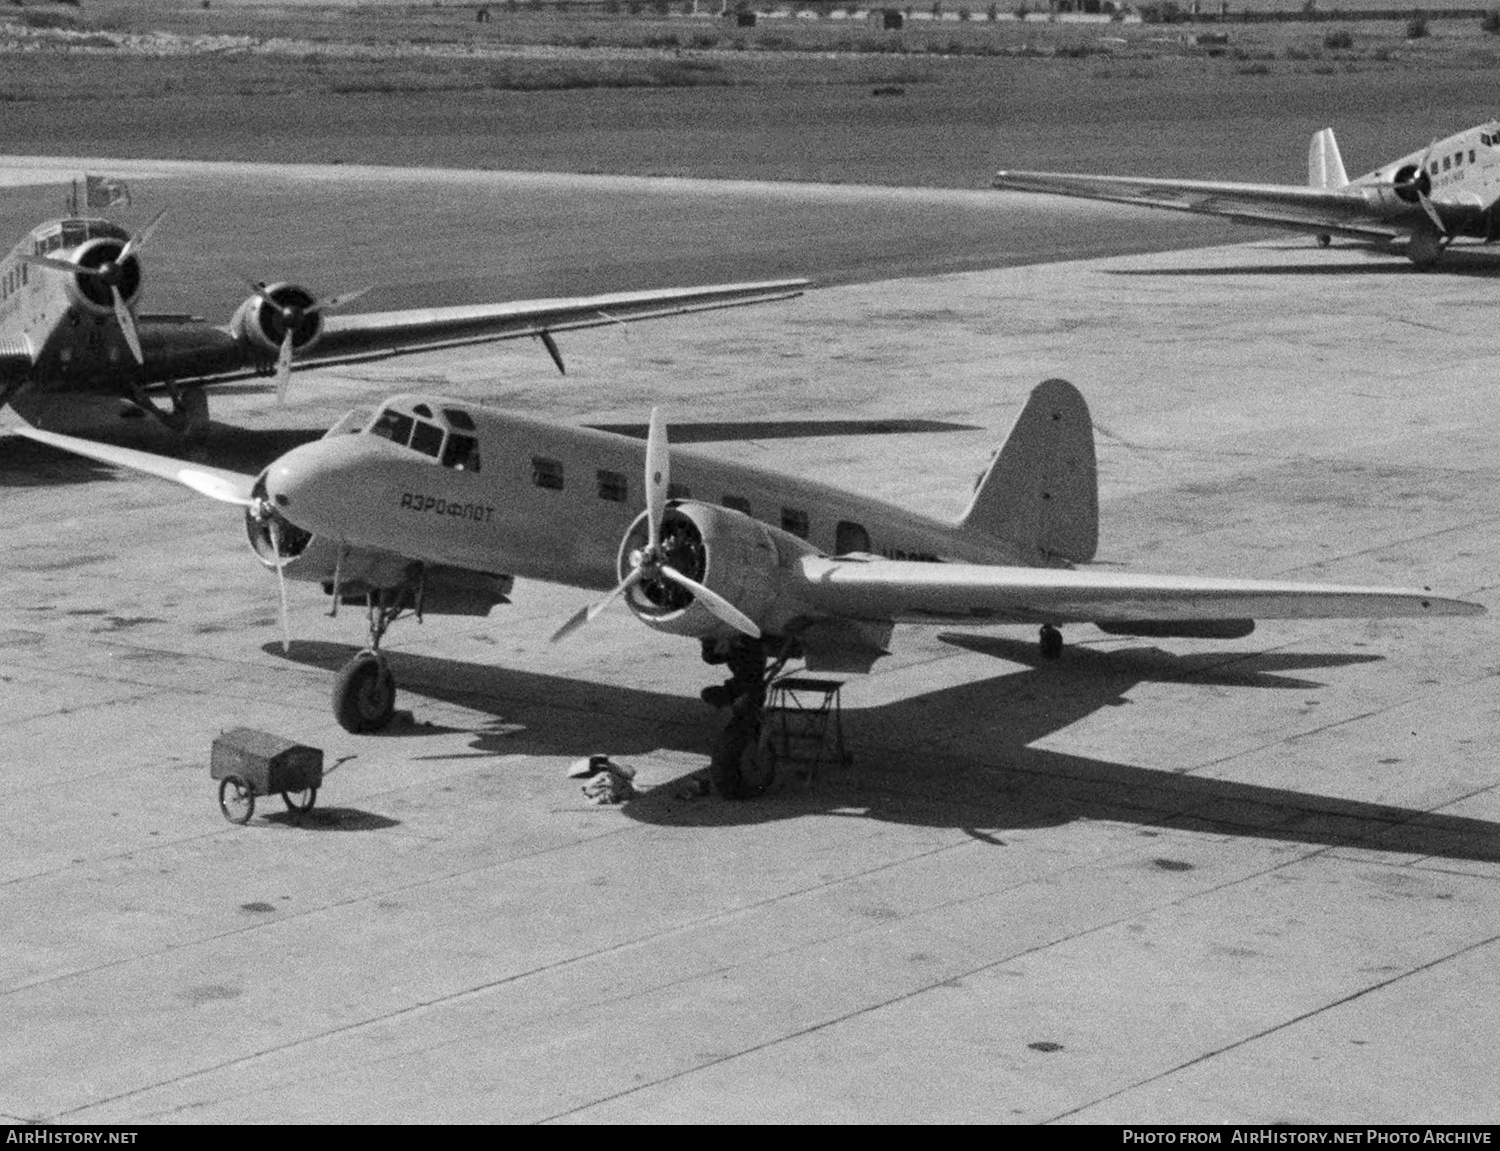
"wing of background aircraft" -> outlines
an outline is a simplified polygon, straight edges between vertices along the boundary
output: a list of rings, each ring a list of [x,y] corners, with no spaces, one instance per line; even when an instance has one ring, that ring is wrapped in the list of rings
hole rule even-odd
[[[1411,205],[1399,202],[1395,210],[1378,199],[1368,198],[1359,184],[1336,190],[1296,185],[1281,185],[1000,170],[992,181],[995,188],[1062,195],[1228,218],[1237,222],[1343,235],[1370,240],[1387,240],[1406,235],[1411,229],[1388,222],[1394,218],[1411,216]]]
[[[809,285],[806,279],[787,280],[614,293],[595,296],[329,316],[318,339],[305,356],[308,365],[349,357],[399,354],[406,351],[530,336],[543,338],[552,333],[794,298]]]

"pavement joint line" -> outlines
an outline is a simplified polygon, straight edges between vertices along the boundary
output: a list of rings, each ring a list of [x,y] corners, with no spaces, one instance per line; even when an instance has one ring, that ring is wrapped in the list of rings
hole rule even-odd
[[[250,923],[240,927],[165,945],[153,950],[139,952],[90,967],[60,973],[0,991],[0,998],[23,991],[65,982],[188,948],[195,947],[255,931],[273,929],[290,922],[356,905],[374,898],[385,898],[431,884],[461,878],[577,846],[576,841],[544,848],[483,865],[413,882],[403,886],[384,888],[377,894],[363,893],[277,917],[273,920]],[[588,839],[590,844],[635,829],[635,825],[603,832]],[[246,1061],[255,1056],[246,1056],[227,1062],[223,1067]],[[270,1050],[284,1050],[304,1041],[291,1042]],[[497,983],[509,982],[530,973],[519,973]],[[214,835],[232,832],[234,828],[225,828],[205,835]],[[561,960],[536,970],[544,970],[571,960]],[[118,1098],[138,1093],[146,1087],[125,1093]]]
[[[681,1079],[700,1071],[796,1040],[863,1016],[903,1003],[958,980],[965,979],[1064,944],[1109,930],[1123,923],[1258,879],[1324,854],[1332,848],[1322,847],[1291,859],[1280,860],[1269,866],[1148,906],[1134,909],[1131,913],[1028,947],[1016,952],[859,1008],[688,1068],[537,1120],[540,1124],[564,1118],[642,1091]]]
[[[927,851],[888,862],[868,870],[762,900],[696,921],[680,923],[656,934],[629,941],[585,955],[571,957],[529,972],[521,972],[507,978],[390,1012],[385,1015],[351,1023],[229,1061],[219,1066],[201,1069],[109,1099],[83,1105],[63,1114],[71,1114],[146,1091],[188,1082],[192,1079],[361,1029],[381,1025],[404,1016],[441,1007],[578,963],[595,961],[611,954],[659,943],[675,934],[716,922],[734,919],[747,913],[791,899],[797,899],[957,849],[977,846],[972,839],[966,837],[956,842],[941,844]],[[596,999],[566,1011],[555,1013],[558,1018],[607,1004],[616,1004],[659,993],[669,988],[733,971],[732,966],[695,971],[649,986],[631,990],[602,1000]],[[904,918],[919,919],[933,911],[962,905],[1043,882],[1040,876],[999,885],[984,892],[934,905]],[[889,924],[870,923],[856,930],[814,940],[807,940],[763,953],[759,959],[790,955],[831,938],[848,938],[889,929]],[[433,1051],[452,1044],[467,1041],[472,1035],[449,1035],[436,1042],[379,1056],[361,1063],[362,1067]],[[174,1114],[203,1105],[197,1102],[182,1104],[153,1114]],[[1064,873],[1096,867],[1101,860],[1095,857],[1066,869]],[[932,986],[967,976],[970,972],[950,976]],[[584,1109],[608,1099],[583,1104]],[[1148,913],[1159,908],[1147,908],[1135,914]],[[1124,848],[1114,856],[1129,854]],[[535,1121],[547,1122],[552,1116]],[[266,1089],[258,1086],[257,1093]]]
[[[973,841],[965,838],[957,842],[941,844],[935,848],[850,875],[843,876],[791,892],[784,892],[734,909],[675,924],[663,931],[561,959],[498,979],[395,1009],[370,1018],[357,1020],[167,1079],[145,1085],[101,1099],[91,1101],[58,1113],[56,1117],[66,1116],[133,1097],[154,1090],[186,1083],[198,1078],[352,1032],[482,995],[499,988],[574,965],[598,960],[609,955],[638,948],[705,925],[734,918],[789,898],[797,898],[866,877],[956,848],[974,846]],[[274,925],[266,922],[184,944],[176,944],[157,952],[128,957],[90,970],[102,970],[164,952]],[[280,923],[363,901],[376,896],[366,895],[282,918]],[[382,889],[379,898],[437,881],[486,870],[482,867],[397,888]],[[578,845],[570,843],[515,858],[524,859]],[[77,972],[27,985],[34,986],[87,973]],[[604,833],[591,839],[590,844],[621,832],[627,828]],[[621,1001],[659,989],[651,988],[617,998]],[[691,978],[702,978],[715,972],[697,972]],[[685,980],[672,980],[666,986]]]
[[[1252,1043],[1411,977],[1425,972],[1469,953],[1500,942],[1500,934],[1496,934],[1414,967],[1267,1028],[1184,1062],[1174,1067],[1146,1078],[1052,1117],[1046,1123],[1068,1118],[1115,1098]]]

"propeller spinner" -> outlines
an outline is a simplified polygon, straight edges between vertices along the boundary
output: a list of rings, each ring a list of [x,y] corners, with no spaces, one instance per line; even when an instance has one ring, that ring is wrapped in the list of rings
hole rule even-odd
[[[638,584],[665,581],[688,593],[721,621],[754,638],[762,634],[756,623],[723,598],[669,564],[660,529],[666,514],[670,472],[669,451],[665,426],[658,408],[652,408],[645,458],[647,510],[647,539],[644,547],[632,551],[630,557],[631,571],[605,598],[580,610],[552,635],[552,642],[559,642],[593,620],[619,598]]]
[[[115,317],[133,357],[138,365],[144,365],[144,353],[134,319],[121,288],[133,275],[131,263],[166,213],[164,208],[142,229],[130,237],[118,253],[95,264],[78,263],[24,252],[20,258],[29,264],[69,274],[87,277],[108,288]]]

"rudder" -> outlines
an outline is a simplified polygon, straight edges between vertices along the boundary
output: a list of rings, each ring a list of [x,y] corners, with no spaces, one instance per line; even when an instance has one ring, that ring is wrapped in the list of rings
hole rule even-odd
[[[1311,139],[1308,160],[1308,184],[1310,188],[1329,191],[1342,189],[1349,183],[1332,127],[1315,132]]]
[[[1098,539],[1098,480],[1091,415],[1082,394],[1066,380],[1050,379],[1035,387],[1004,443],[979,482],[972,501],[959,522],[959,530],[979,532],[1035,549],[1044,558],[1083,562],[1095,556]]]

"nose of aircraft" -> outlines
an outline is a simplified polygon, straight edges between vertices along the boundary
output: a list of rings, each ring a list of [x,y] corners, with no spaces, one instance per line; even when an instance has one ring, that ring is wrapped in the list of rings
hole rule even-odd
[[[279,514],[291,524],[316,535],[341,541],[348,537],[348,529],[358,522],[361,503],[373,492],[370,485],[372,464],[366,436],[341,436],[299,446],[275,460],[265,472],[266,494]]]

